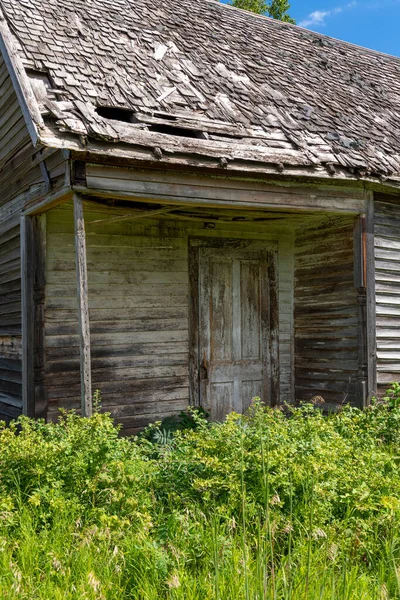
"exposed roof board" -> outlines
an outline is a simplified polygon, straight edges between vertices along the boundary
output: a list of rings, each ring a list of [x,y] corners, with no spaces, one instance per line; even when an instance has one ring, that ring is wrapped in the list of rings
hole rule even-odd
[[[77,147],[84,147],[88,140],[106,140],[111,147],[122,141],[139,148],[152,148],[156,160],[181,152],[217,158],[224,167],[231,161],[276,164],[281,171],[286,166],[321,169],[333,174],[336,167],[360,174],[396,178],[400,173],[400,60],[270,19],[232,8],[212,0],[68,0],[0,0],[0,4],[15,47],[23,62],[44,120],[38,124],[41,137],[46,143],[69,146],[75,135]]]

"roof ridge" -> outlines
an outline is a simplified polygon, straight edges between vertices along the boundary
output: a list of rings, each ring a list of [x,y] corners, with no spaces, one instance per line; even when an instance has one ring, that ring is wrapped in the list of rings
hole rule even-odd
[[[277,20],[271,17],[236,7],[219,0],[204,0],[211,4],[215,4],[221,7],[224,7],[239,13],[243,14],[247,17],[265,20],[271,23],[272,22],[281,26],[287,26],[288,28],[292,28],[303,31],[309,34],[343,44],[354,48],[363,50],[372,53],[372,54],[381,56],[398,61],[400,61],[400,56],[394,55],[377,50],[338,38],[331,36],[291,23]]]

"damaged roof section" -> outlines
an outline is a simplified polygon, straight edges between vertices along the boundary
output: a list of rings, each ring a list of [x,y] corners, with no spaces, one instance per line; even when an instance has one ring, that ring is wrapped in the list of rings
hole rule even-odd
[[[325,37],[293,26],[238,10],[211,0],[167,0],[158,3],[148,0],[0,0],[0,5],[17,50],[23,62],[43,118],[41,137],[44,142],[68,145],[76,137],[76,148],[84,149],[90,140],[100,140],[115,144],[123,142],[138,148],[150,148],[155,161],[184,152],[218,159],[221,166],[227,168],[234,161],[276,165],[278,171],[288,166],[322,169],[333,175],[339,169],[346,169],[360,176],[399,177],[400,171],[400,60]]]

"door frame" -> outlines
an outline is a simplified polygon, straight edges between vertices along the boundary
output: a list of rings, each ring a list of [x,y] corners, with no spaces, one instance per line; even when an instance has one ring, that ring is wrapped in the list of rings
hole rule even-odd
[[[200,389],[201,362],[200,349],[199,320],[200,315],[199,308],[200,291],[199,284],[200,248],[228,249],[226,248],[246,249],[255,243],[261,245],[267,254],[267,277],[269,293],[269,336],[268,345],[269,349],[268,374],[270,385],[271,406],[279,405],[280,389],[279,344],[279,306],[278,283],[278,242],[261,239],[228,237],[230,238],[214,237],[189,237],[188,242],[189,299],[189,372],[190,406],[201,406]]]

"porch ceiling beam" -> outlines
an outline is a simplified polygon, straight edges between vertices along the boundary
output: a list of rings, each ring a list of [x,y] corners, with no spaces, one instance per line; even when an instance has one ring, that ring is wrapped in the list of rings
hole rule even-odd
[[[275,191],[269,191],[263,192],[263,198],[254,200],[251,190],[237,190],[236,197],[223,198],[220,188],[216,185],[213,196],[201,197],[195,191],[184,187],[178,191],[178,185],[174,185],[168,190],[153,189],[155,191],[137,191],[97,188],[74,185],[72,190],[87,197],[94,197],[108,199],[137,201],[159,204],[163,203],[183,207],[201,207],[264,210],[289,211],[306,213],[315,212],[354,214],[359,214],[365,211],[365,198],[360,198],[355,194],[354,198],[349,197],[339,198],[328,196],[319,198],[316,193],[312,198],[305,192],[287,193],[287,190],[277,187]]]
[[[65,186],[55,192],[47,193],[40,197],[35,199],[31,204],[25,206],[23,210],[23,216],[31,216],[41,214],[63,203],[71,201],[73,197],[73,193],[70,186]]]
[[[154,216],[168,213],[178,209],[178,206],[164,206],[163,208],[150,210],[139,210],[133,211],[129,214],[123,215],[109,219],[101,219],[88,222],[86,226],[95,226],[100,225],[106,223],[108,224],[122,221],[131,220],[136,220],[144,218],[150,218]]]
[[[92,394],[91,365],[90,330],[89,317],[87,263],[86,248],[86,239],[83,204],[82,197],[78,194],[74,194],[74,219],[76,262],[76,273],[79,326],[80,352],[81,401],[81,406],[82,416],[90,417],[93,411]]]

